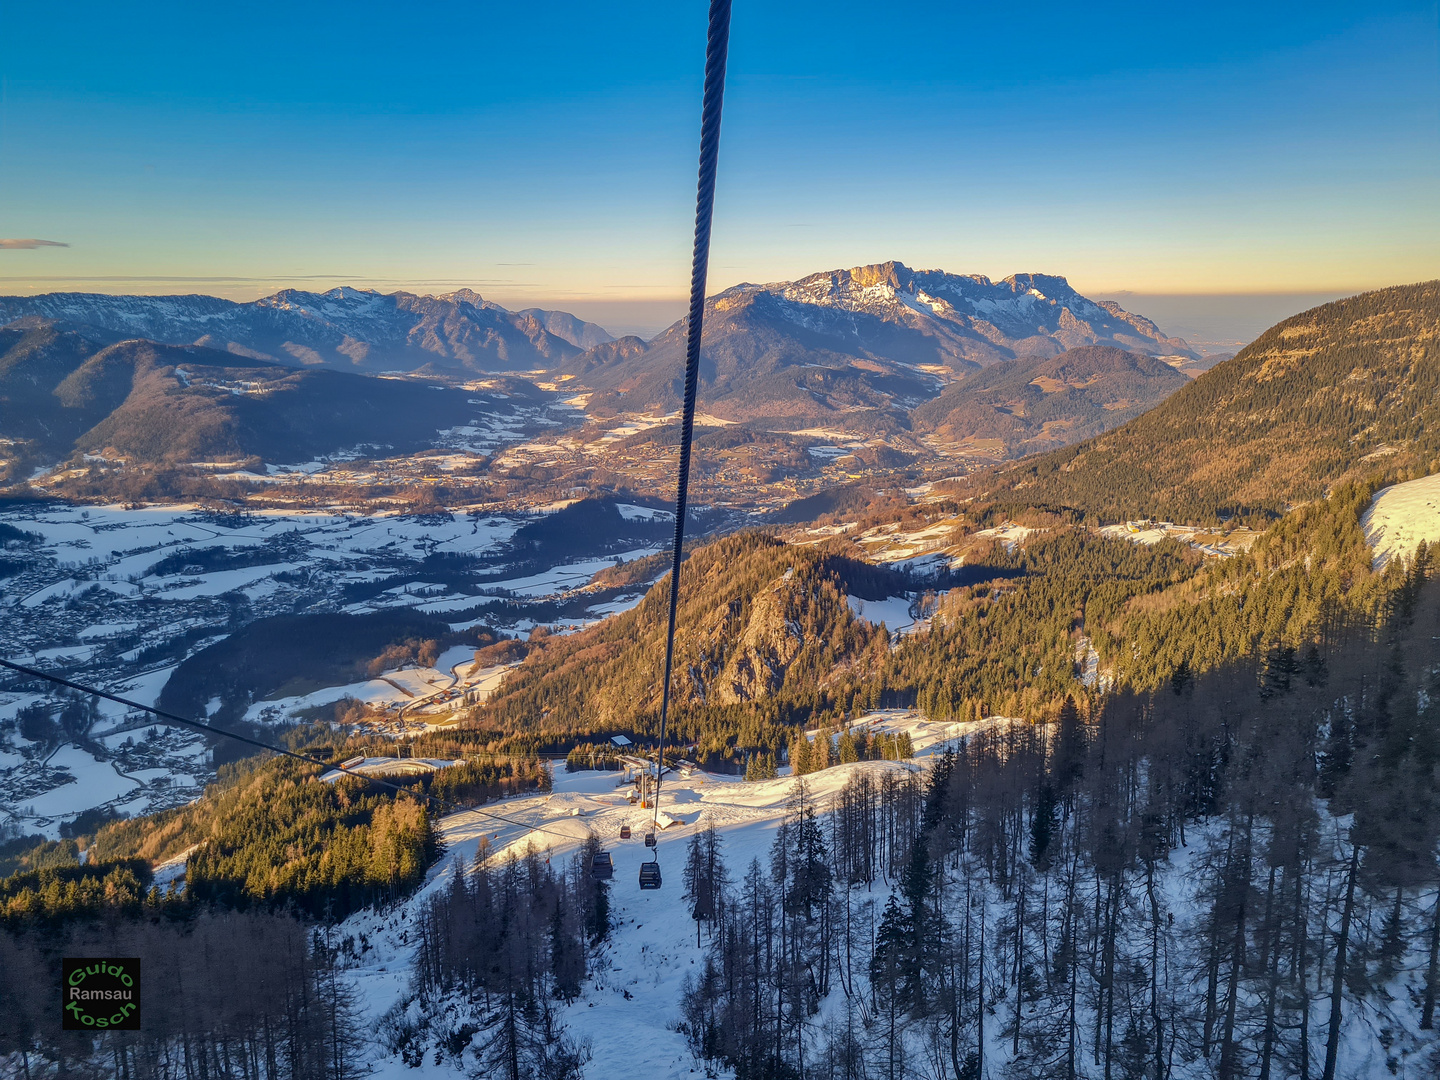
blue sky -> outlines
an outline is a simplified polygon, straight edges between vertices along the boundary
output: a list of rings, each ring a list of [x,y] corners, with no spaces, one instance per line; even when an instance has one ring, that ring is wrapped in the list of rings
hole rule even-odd
[[[706,6],[699,2],[364,5],[35,4],[11,0],[0,40],[0,238],[43,238],[71,246],[0,250],[0,290],[204,291],[246,299],[288,285],[315,289],[339,283],[440,292],[465,284],[508,304],[543,302],[574,308],[673,301],[686,287]],[[1024,269],[1063,274],[1090,294],[1344,291],[1440,275],[1440,20],[1430,3],[1309,3],[897,5],[736,0],[711,288],[883,260],[1000,276]]]

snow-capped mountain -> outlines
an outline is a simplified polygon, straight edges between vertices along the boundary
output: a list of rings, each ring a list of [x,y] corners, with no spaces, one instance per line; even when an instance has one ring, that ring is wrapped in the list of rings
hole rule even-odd
[[[844,331],[847,320],[839,313],[864,314],[907,329],[929,340],[921,350],[935,349],[935,362],[970,361],[981,366],[1020,356],[1051,355],[1083,345],[1107,344],[1151,354],[1197,356],[1183,340],[1166,336],[1152,321],[1125,311],[1113,302],[1094,302],[1075,291],[1063,277],[1039,274],[1014,274],[996,283],[982,275],[958,275],[936,270],[915,271],[895,261],[880,264],[819,273],[791,283],[736,287],[722,295],[731,303],[742,302],[745,294],[766,292],[790,303],[776,309],[801,325],[824,332]],[[861,324],[851,322],[862,342]]]
[[[726,418],[811,421],[832,414],[872,410],[878,423],[886,412],[913,407],[935,396],[946,380],[1018,357],[1050,357],[1079,346],[1102,345],[1150,355],[1197,356],[1183,340],[1168,337],[1153,323],[1110,302],[1098,303],[1079,294],[1061,277],[1022,273],[995,283],[983,276],[912,270],[895,261],[821,273],[792,282],[735,286],[713,297],[707,305],[701,391],[707,410]],[[631,337],[603,344],[566,364],[586,384],[624,397],[626,409],[651,404],[673,407],[680,393],[675,374],[682,370],[686,327],[682,320],[646,344]]]
[[[547,368],[612,339],[603,328],[563,312],[530,309],[514,313],[467,289],[436,298],[400,292],[389,294],[343,287],[321,294],[289,289],[247,304],[206,296],[119,296],[59,292],[33,297],[0,297],[0,325],[28,316],[51,320],[99,341],[143,338],[167,344],[196,344],[295,366],[325,366],[364,371],[427,368],[438,371],[487,371]]]

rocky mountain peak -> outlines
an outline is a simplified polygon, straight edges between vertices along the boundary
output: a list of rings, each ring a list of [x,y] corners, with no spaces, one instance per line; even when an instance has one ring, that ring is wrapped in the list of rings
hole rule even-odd
[[[437,299],[448,300],[458,303],[464,303],[479,307],[487,303],[479,293],[467,287],[442,296]]]
[[[848,273],[854,284],[863,289],[876,285],[887,285],[896,290],[908,289],[913,285],[914,273],[901,262],[892,261],[852,268]]]

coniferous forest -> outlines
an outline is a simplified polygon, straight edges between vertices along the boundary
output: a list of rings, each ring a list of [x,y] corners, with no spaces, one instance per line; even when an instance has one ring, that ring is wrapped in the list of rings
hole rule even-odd
[[[685,1033],[697,1055],[744,1078],[1057,1077],[1304,1077],[1419,1074],[1434,1066],[1434,1022],[1440,983],[1440,788],[1440,675],[1435,644],[1440,628],[1440,585],[1426,582],[1421,564],[1377,625],[1352,625],[1324,652],[1275,651],[1258,663],[1229,663],[1199,678],[1181,671],[1164,687],[1065,704],[1052,724],[996,726],[959,742],[926,770],[857,776],[823,809],[800,788],[766,862],[727,866],[716,834],[696,835],[687,867],[687,894],[707,958],[684,995]],[[1358,1060],[1346,1038],[1357,1027],[1373,1034],[1384,1060]]]

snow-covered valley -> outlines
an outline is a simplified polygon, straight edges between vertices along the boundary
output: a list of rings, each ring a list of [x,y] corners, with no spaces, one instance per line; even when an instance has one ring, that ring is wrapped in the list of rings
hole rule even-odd
[[[657,551],[653,543],[623,546],[596,557],[564,560],[538,572],[528,561],[508,575],[504,547],[524,524],[544,518],[543,512],[369,516],[271,511],[225,516],[190,506],[138,508],[46,504],[0,513],[0,522],[23,535],[5,554],[13,572],[0,581],[0,654],[11,661],[57,671],[142,704],[154,705],[180,661],[259,618],[310,612],[365,614],[412,611],[441,618],[457,633],[479,624],[520,637],[540,622],[562,629],[586,624],[638,603],[646,583],[626,589],[586,590],[596,572]],[[0,693],[0,829],[57,838],[61,828],[86,812],[126,816],[158,811],[190,800],[213,774],[210,749],[197,733],[155,724],[154,718],[109,701],[90,702],[35,686]],[[459,707],[483,698],[502,681],[506,666],[475,667],[472,648],[455,645],[429,665],[409,665],[363,681],[247,704],[240,709],[251,722],[287,719],[304,709],[348,697],[418,723],[442,722]],[[428,581],[423,569],[449,559],[481,560],[480,585],[458,577]]]

